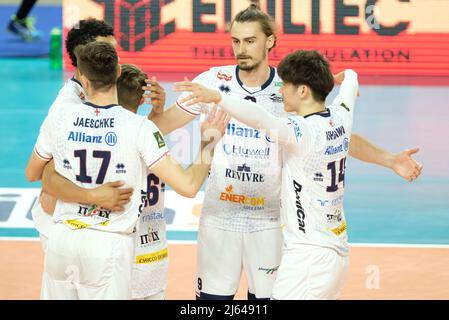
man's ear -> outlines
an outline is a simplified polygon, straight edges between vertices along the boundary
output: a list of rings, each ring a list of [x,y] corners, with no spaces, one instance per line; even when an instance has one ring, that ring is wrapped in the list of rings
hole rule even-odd
[[[86,90],[89,88],[90,88],[90,83],[88,79],[83,74],[79,73],[78,78],[84,90],[87,92]]]
[[[139,103],[139,106],[143,105],[145,103],[145,99],[142,94],[142,98],[141,96]]]
[[[118,70],[117,74],[118,72],[117,79],[120,77],[122,70],[120,63],[119,65],[118,63]]]
[[[269,50],[273,48],[275,41],[275,37],[276,36],[272,35],[268,37],[266,43],[267,49]]]
[[[297,92],[300,98],[304,99],[307,96],[309,89],[308,87],[304,85],[300,85],[299,87],[298,85]]]

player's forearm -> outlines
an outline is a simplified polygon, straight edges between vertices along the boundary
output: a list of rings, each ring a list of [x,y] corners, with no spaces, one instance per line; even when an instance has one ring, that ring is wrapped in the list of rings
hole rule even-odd
[[[44,170],[42,178],[42,190],[52,196],[63,201],[67,202],[90,203],[91,196],[90,195],[90,190],[82,188],[74,184],[70,181],[58,174],[51,165],[47,165]]]
[[[165,112],[153,115],[150,120],[157,126],[162,133],[164,135],[168,134],[175,130],[184,126],[193,120],[196,117],[188,115],[184,112],[180,110],[177,106],[173,104]]]
[[[354,133],[351,136],[349,151],[349,155],[361,161],[380,165],[388,168],[392,167],[394,159],[394,154],[375,145],[363,137],[358,134]]]
[[[211,163],[213,156],[213,145],[206,142],[202,141],[200,151],[199,151],[195,161],[187,168],[186,172],[189,176],[190,180],[190,190],[193,196],[197,194],[208,174],[210,169]]]
[[[47,162],[41,160],[36,154],[34,150],[31,155],[25,171],[25,173],[26,177],[29,182],[35,182],[41,180],[44,168]]]
[[[276,117],[257,104],[246,100],[230,97],[222,94],[219,104],[230,116],[251,127],[259,130],[268,135],[274,134],[279,143],[286,144],[292,141],[291,131],[287,126],[285,118]]]

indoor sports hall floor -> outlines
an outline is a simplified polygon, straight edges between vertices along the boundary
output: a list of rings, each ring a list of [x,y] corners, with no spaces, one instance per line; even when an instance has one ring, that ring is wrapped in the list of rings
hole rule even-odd
[[[354,131],[363,135],[385,148],[395,151],[418,146],[422,149],[415,157],[424,165],[422,176],[412,183],[402,180],[387,169],[362,163],[353,159],[349,160],[346,176],[345,212],[347,217],[349,238],[352,245],[349,276],[342,295],[342,299],[449,299],[449,188],[449,147],[447,136],[449,86],[367,86],[362,84],[354,121]],[[36,231],[28,226],[19,227],[17,214],[29,220],[29,204],[25,205],[17,195],[26,192],[26,188],[39,188],[39,184],[31,184],[25,181],[24,168],[35,141],[40,124],[63,82],[62,71],[50,71],[48,59],[25,58],[21,59],[1,58],[0,66],[0,196],[0,299],[38,299],[43,259]],[[170,247],[170,267],[167,299],[193,299],[195,280],[195,232],[186,237],[186,232],[175,229],[169,233]],[[176,96],[171,90],[171,83],[163,82],[168,94],[168,103],[173,102]],[[244,282],[236,297],[240,299],[246,298],[246,287]],[[168,136],[167,140],[172,145],[176,142]]]

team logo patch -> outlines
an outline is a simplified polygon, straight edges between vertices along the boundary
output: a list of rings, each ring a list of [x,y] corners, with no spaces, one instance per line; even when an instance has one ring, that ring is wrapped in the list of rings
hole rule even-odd
[[[276,103],[282,103],[283,101],[283,100],[282,96],[277,95],[273,93],[273,94],[270,95],[270,100]]]
[[[232,80],[232,76],[230,76],[220,72],[219,73],[218,71],[217,78],[221,80],[230,81]]]
[[[159,148],[161,148],[165,146],[166,146],[166,144],[160,132],[158,131],[153,133],[156,140],[158,144]]]

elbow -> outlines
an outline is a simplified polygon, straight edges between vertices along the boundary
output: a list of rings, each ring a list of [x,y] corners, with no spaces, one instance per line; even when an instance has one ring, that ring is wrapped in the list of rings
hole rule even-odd
[[[192,184],[186,184],[185,187],[178,191],[178,193],[184,197],[191,198],[195,198],[199,190],[200,186],[198,186],[194,183],[190,183]]]
[[[188,189],[182,191],[180,194],[185,197],[190,198],[195,198],[197,194],[198,190],[192,188],[188,188]]]
[[[36,182],[40,180],[41,179],[40,175],[38,175],[28,170],[27,169],[25,175],[28,181],[31,182]]]

